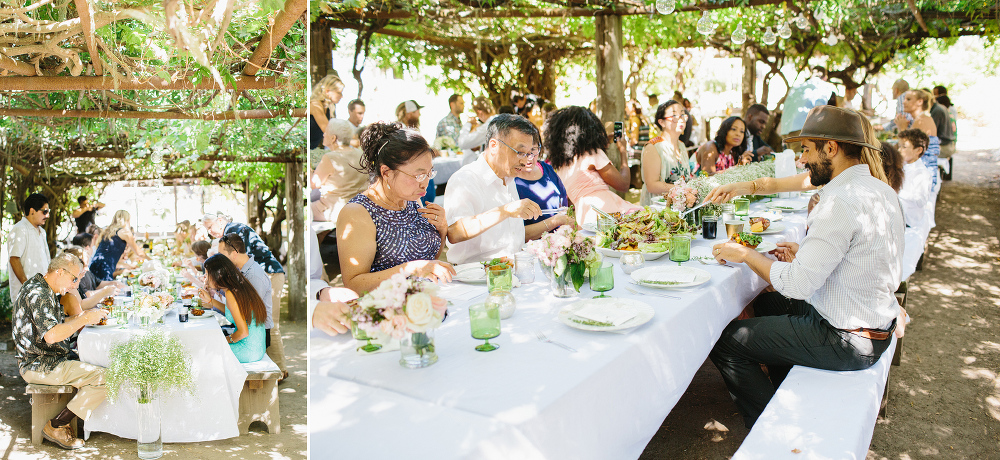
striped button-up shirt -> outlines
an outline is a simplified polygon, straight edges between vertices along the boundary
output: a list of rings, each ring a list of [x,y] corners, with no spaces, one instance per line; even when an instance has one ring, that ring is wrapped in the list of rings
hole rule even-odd
[[[869,328],[884,329],[897,317],[899,310],[894,294],[900,282],[904,237],[904,222],[896,194],[887,184],[871,176],[867,165],[861,164],[846,169],[834,178],[819,192],[820,200],[807,219],[809,231],[792,262],[774,262],[770,271],[771,281],[774,288],[787,297],[806,300],[835,327],[841,329]]]

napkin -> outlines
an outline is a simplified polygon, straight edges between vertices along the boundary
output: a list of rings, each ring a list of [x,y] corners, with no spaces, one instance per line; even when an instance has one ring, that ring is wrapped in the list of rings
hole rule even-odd
[[[572,315],[582,318],[599,322],[612,324],[618,326],[628,321],[636,316],[634,309],[627,306],[615,303],[590,303],[576,310]]]
[[[467,301],[479,296],[483,295],[486,289],[484,285],[471,285],[459,283],[450,283],[440,288],[440,295],[446,299],[458,301]]]
[[[665,282],[688,283],[694,282],[696,278],[696,274],[690,273],[652,273],[642,278],[642,282]]]

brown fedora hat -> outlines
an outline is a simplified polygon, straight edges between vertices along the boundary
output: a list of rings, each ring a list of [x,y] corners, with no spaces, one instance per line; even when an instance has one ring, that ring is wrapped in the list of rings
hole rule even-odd
[[[843,142],[864,146],[880,151],[881,149],[867,142],[864,132],[862,115],[854,110],[827,105],[821,105],[811,109],[798,135],[784,139],[785,143],[798,142],[808,139]]]

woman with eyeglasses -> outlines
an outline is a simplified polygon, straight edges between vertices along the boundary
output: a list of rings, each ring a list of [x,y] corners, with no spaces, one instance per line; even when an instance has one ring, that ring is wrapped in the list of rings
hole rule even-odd
[[[686,148],[680,140],[688,121],[687,116],[681,103],[671,99],[658,106],[654,122],[661,132],[659,136],[651,140],[643,149],[641,156],[641,168],[643,183],[640,198],[640,204],[647,207],[651,202],[651,196],[667,194],[676,182],[690,179],[692,175]]]
[[[206,289],[221,290],[224,295],[225,303],[215,300],[207,290],[200,288],[198,293],[203,305],[223,311],[227,319],[236,327],[236,331],[226,337],[231,349],[241,363],[258,361],[264,357],[266,346],[265,321],[267,317],[266,306],[255,288],[227,257],[219,253],[205,260],[206,282]]]
[[[583,107],[571,106],[556,111],[548,118],[543,126],[543,136],[549,161],[562,180],[570,200],[575,205],[577,222],[581,225],[596,222],[599,217],[594,207],[608,213],[640,209],[613,192],[611,187],[624,192],[628,190],[630,183],[627,152],[622,138],[620,142],[621,169],[616,168],[611,162],[606,153],[609,143],[603,123],[594,113]]]
[[[127,247],[142,259],[150,259],[136,243],[130,225],[130,214],[124,210],[119,210],[114,214],[112,223],[102,232],[99,245],[90,263],[89,270],[96,276],[99,281],[110,281],[114,279],[116,268]]]
[[[704,171],[709,175],[713,175],[733,166],[747,164],[753,160],[753,153],[747,151],[746,125],[742,118],[734,115],[724,120],[721,124],[714,139],[707,142],[700,147],[696,154],[698,164],[696,171]]]
[[[451,265],[437,259],[441,256],[442,243],[448,229],[444,208],[431,202],[422,208],[418,200],[425,195],[428,183],[436,174],[433,168],[431,147],[417,131],[404,127],[399,123],[375,122],[361,134],[362,157],[360,166],[373,178],[368,188],[353,198],[342,210],[337,221],[338,250],[343,280],[346,287],[356,292],[368,292],[395,273],[404,272],[448,283],[455,272]]]

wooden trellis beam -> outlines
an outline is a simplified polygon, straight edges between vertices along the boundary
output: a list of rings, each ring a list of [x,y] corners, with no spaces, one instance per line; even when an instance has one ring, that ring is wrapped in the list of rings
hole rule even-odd
[[[96,44],[95,35],[95,24],[93,20],[93,10],[88,0],[75,0],[76,8],[80,18],[83,29],[83,37],[90,56],[90,60],[92,64],[96,75],[103,75],[103,68]]]
[[[301,118],[306,117],[306,108],[298,108],[290,110],[269,110],[265,109],[232,111],[203,114],[194,114],[179,112],[112,111],[90,110],[66,110],[32,109],[0,108],[0,116],[60,118],[106,118],[129,119],[170,119],[189,120],[222,121],[238,119],[269,119],[287,116]]]
[[[143,81],[135,80],[115,80],[110,77],[100,76],[9,76],[0,78],[0,91],[65,91],[88,90],[207,90],[220,89],[213,80],[207,79],[197,84],[187,80],[170,81],[155,77]],[[258,77],[244,76],[236,78],[235,85],[226,85],[226,90],[234,89],[238,91],[270,89],[281,87],[283,83],[278,77]],[[17,62],[9,58],[0,57],[0,67],[6,68],[3,63],[7,60]],[[34,68],[25,63],[18,63],[30,66],[34,74]]]
[[[308,5],[307,0],[286,0],[283,8],[275,18],[273,27],[265,33],[243,70],[244,75],[252,76],[264,68],[266,63],[270,58],[274,49],[288,32],[298,18],[304,14]]]

